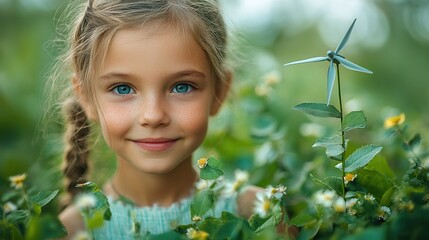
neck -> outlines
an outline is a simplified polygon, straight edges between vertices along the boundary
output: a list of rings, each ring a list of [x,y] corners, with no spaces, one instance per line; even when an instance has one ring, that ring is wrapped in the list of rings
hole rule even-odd
[[[173,170],[167,173],[160,174],[156,173],[147,173],[140,171],[134,167],[130,167],[128,163],[123,161],[118,161],[117,169],[110,182],[110,187],[113,197],[123,196],[130,200],[139,206],[151,206],[155,204],[162,206],[168,206],[192,194],[194,184],[198,177],[196,172],[192,165],[192,160],[183,162]]]

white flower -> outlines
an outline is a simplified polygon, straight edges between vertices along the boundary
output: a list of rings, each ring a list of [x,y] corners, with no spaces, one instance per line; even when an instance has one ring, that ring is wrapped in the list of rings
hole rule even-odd
[[[186,235],[189,239],[193,239],[194,234],[195,236],[196,230],[193,228],[188,228],[187,231]]]
[[[200,169],[201,169],[207,166],[208,162],[208,159],[206,158],[199,158],[201,159],[197,160],[197,164]]]
[[[17,210],[17,206],[11,202],[7,201],[9,202],[6,202],[3,206],[3,210],[5,214],[12,212],[16,210]]]
[[[249,178],[249,173],[246,171],[238,169],[236,169],[234,175],[235,173],[235,181],[238,182],[243,183],[247,183],[247,182]]]
[[[270,200],[266,194],[260,192],[256,194],[256,199],[255,203],[254,212],[258,215],[263,218],[266,217],[271,210],[273,206],[272,202]]]
[[[331,190],[320,190],[315,193],[315,200],[316,204],[319,204],[325,207],[331,207],[336,197],[336,195],[335,191]]]
[[[21,189],[23,186],[25,180],[27,176],[25,173],[23,174],[12,176],[9,177],[9,181],[11,182],[11,187],[15,188],[16,189]]]
[[[366,194],[365,196],[364,194],[364,199],[371,202],[375,201],[375,198],[370,194]]]
[[[357,176],[357,174],[347,173],[344,177],[344,183],[346,184],[350,182],[354,181]]]
[[[266,193],[268,197],[268,198],[273,199],[281,200],[281,199],[286,193],[286,191],[287,187],[280,185],[278,187],[274,187],[270,185],[266,188]]]
[[[92,239],[89,233],[84,231],[80,231],[78,232],[73,236],[72,240],[90,240]]]
[[[207,180],[201,179],[195,183],[195,186],[198,191],[200,191],[208,189],[216,182],[213,180]]]
[[[75,202],[76,206],[80,209],[82,210],[84,209],[88,209],[96,206],[97,200],[93,194],[83,193],[78,196]]]
[[[356,198],[352,198],[346,201],[346,208],[347,210],[350,215],[354,215],[358,212],[352,208],[358,203],[358,199]]]
[[[342,213],[340,212],[345,212],[346,208],[346,203],[342,197],[338,197],[333,203],[333,207],[335,212]]]
[[[195,222],[199,222],[203,220],[202,217],[201,217],[197,215],[196,215],[192,217],[192,221]]]
[[[248,172],[243,170],[238,169],[236,170],[235,171],[235,181],[233,182],[227,182],[225,183],[225,187],[222,192],[222,194],[229,195],[236,193],[248,182],[249,176]]]
[[[355,206],[358,201],[358,199],[356,198],[352,198],[346,201],[346,208],[350,208],[354,206]]]
[[[386,220],[391,214],[391,212],[390,208],[389,208],[385,206],[381,206],[378,211],[378,213],[377,213],[379,218],[383,220]]]

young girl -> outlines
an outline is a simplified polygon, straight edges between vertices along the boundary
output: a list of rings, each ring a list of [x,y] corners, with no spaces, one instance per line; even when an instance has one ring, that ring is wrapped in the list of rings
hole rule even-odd
[[[90,134],[89,123],[93,122],[99,125],[105,140],[117,157],[117,169],[102,189],[108,197],[113,217],[93,233],[96,239],[127,239],[132,224],[130,211],[135,212],[136,221],[141,224],[141,232],[161,233],[173,228],[175,224],[188,224],[190,219],[189,206],[194,190],[195,183],[199,177],[192,163],[193,153],[205,139],[209,118],[218,112],[227,94],[231,81],[231,74],[225,65],[227,34],[217,1],[210,0],[90,0],[77,17],[71,37],[70,49],[65,59],[71,67],[70,92],[64,106],[68,122],[64,172],[67,179],[67,188],[72,198],[77,192],[75,185],[86,176],[89,150],[87,139]],[[238,197],[225,198],[216,205],[215,216],[226,210],[247,218],[251,213],[256,188],[249,188]],[[59,215],[71,238],[84,227],[83,220],[75,206],[70,205]],[[129,205],[117,200],[121,195],[135,203]]]

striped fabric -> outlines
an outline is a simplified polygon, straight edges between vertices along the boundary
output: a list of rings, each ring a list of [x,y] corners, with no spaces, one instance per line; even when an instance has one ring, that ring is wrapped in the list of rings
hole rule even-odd
[[[140,239],[134,235],[135,230],[133,227],[133,219],[140,224],[140,236],[144,236],[150,232],[152,234],[159,234],[173,229],[177,226],[191,223],[190,209],[191,197],[182,200],[167,207],[156,206],[148,207],[138,207],[115,200],[109,199],[112,216],[111,221],[106,221],[102,227],[94,230],[93,235],[94,239],[113,239],[117,240]],[[220,217],[222,211],[226,211],[237,214],[237,201],[235,195],[217,200],[214,213],[214,217]]]

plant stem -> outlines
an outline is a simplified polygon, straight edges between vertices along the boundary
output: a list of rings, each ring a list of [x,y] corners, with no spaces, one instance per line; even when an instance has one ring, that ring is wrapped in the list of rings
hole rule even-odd
[[[414,163],[420,166],[421,162],[419,158],[415,153],[410,145],[407,137],[405,133],[400,127],[399,125],[396,125],[397,130],[401,136],[403,144],[406,145],[406,146],[413,157],[414,159]]]
[[[345,181],[344,183],[345,176],[345,148],[346,150],[345,141],[345,131],[341,130],[341,134],[342,146],[344,150],[344,151],[341,155],[342,169],[342,192],[344,200],[345,200],[345,191],[346,193],[345,186]],[[343,113],[341,89],[340,76],[339,68],[339,64],[337,62],[336,64],[337,75],[338,85],[338,91],[340,114],[340,121],[341,125],[340,128],[342,128],[343,124]]]

